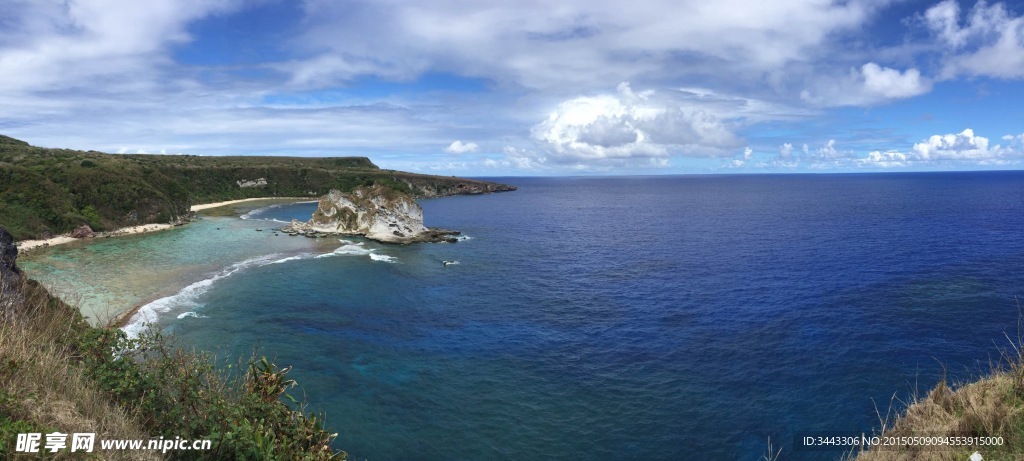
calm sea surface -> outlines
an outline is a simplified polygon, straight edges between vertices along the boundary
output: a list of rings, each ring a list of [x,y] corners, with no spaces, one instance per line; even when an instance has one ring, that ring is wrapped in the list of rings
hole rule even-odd
[[[336,445],[358,460],[563,459],[758,459],[769,439],[783,446],[785,459],[836,459],[840,452],[791,452],[793,435],[802,431],[871,431],[893,398],[933,386],[945,369],[953,380],[977,377],[1017,330],[1017,298],[1024,290],[1024,173],[980,173],[592,178],[503,178],[521,188],[515,193],[423,200],[427,225],[461,230],[469,238],[456,244],[384,245],[356,238],[316,240],[273,234],[274,220],[308,219],[314,204],[258,209],[242,218],[213,216],[170,232],[46,250],[23,263],[32,276],[85,296],[83,304],[151,302],[142,311],[188,344],[230,355],[247,355],[256,346],[281,365],[290,365],[312,409],[326,411],[330,428],[340,433]]]

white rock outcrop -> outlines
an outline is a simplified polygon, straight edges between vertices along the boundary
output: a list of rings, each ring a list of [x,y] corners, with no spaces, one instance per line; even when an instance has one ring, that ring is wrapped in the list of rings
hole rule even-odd
[[[310,221],[303,223],[296,221],[282,230],[309,235],[314,233],[360,235],[375,240],[391,243],[408,243],[422,241],[449,241],[456,232],[429,229],[423,225],[423,208],[409,195],[382,185],[360,186],[348,194],[333,189],[319,201],[318,207]]]
[[[247,180],[243,179],[236,181],[236,182],[240,188],[263,187],[268,184],[266,178],[259,178],[255,180]]]

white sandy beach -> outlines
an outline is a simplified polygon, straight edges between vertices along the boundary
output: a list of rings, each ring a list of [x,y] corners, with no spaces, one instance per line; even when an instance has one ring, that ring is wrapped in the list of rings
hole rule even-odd
[[[170,224],[147,224],[122,228],[113,231],[105,232],[97,232],[95,238],[100,238],[159,231],[173,228],[174,226]],[[19,252],[24,253],[32,250],[38,248],[64,244],[75,241],[80,239],[73,238],[68,234],[47,239],[27,240],[20,241],[16,243]],[[299,197],[264,197],[262,198],[254,198],[235,200],[204,204],[193,205],[190,210],[194,212],[234,204],[252,201],[283,199],[293,200],[310,199]]]
[[[147,224],[122,228],[107,232],[97,232],[94,238],[101,238],[136,234],[159,231],[173,228],[174,226],[170,224]],[[63,244],[79,240],[68,235],[62,235],[48,239],[26,240],[17,242],[16,245],[20,253],[28,252],[36,248],[44,247]]]
[[[261,198],[255,198],[243,199],[219,202],[214,203],[193,205],[190,210],[194,212],[223,206],[252,201],[269,200],[275,200],[279,199],[284,200],[310,200],[316,198],[304,197],[263,197]]]

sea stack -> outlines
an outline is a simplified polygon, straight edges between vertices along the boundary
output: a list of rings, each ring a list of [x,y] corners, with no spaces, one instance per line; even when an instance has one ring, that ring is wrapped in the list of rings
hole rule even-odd
[[[440,229],[430,229],[424,226],[422,209],[410,195],[383,185],[376,184],[371,186],[361,186],[348,193],[332,190],[319,201],[317,209],[310,220],[304,223],[296,220],[281,230],[288,233],[308,235],[329,234],[360,235],[373,240],[388,243],[441,242],[454,242],[458,232]]]

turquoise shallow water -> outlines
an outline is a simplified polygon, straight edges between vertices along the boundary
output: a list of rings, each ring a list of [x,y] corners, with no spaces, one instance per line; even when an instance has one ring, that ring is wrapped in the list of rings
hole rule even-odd
[[[620,178],[506,178],[519,192],[422,201],[428,225],[462,230],[470,239],[454,244],[387,246],[354,238],[313,240],[270,235],[253,229],[311,212],[299,206],[274,208],[241,218],[208,218],[168,234],[142,237],[105,251],[127,255],[163,254],[152,262],[155,273],[172,274],[175,260],[190,268],[152,305],[160,327],[175,333],[183,342],[229,356],[246,355],[256,346],[292,371],[314,409],[327,411],[329,426],[340,434],[336,444],[358,459],[759,459],[769,438],[782,446],[784,459],[835,459],[840,453],[794,451],[792,437],[800,431],[870,431],[877,422],[875,403],[911,392],[916,381],[929,388],[946,370],[954,380],[981,373],[1005,333],[1016,331],[1016,298],[1024,284],[1024,173],[1000,173]],[[92,253],[74,248],[34,260],[32,271],[57,273]],[[139,262],[128,279],[149,279],[150,266]]]
[[[281,225],[273,222],[237,219],[237,215],[281,201],[248,203],[226,208],[233,211],[235,216],[209,216],[185,226],[155,233],[112,238],[88,240],[37,250],[19,259],[19,265],[33,277],[80,306],[83,313],[93,321],[103,323],[119,313],[161,297],[175,294],[187,285],[205,280],[238,262],[274,254],[289,255],[301,252],[332,250],[338,243],[275,235],[268,230]],[[311,205],[293,205],[302,211]]]

